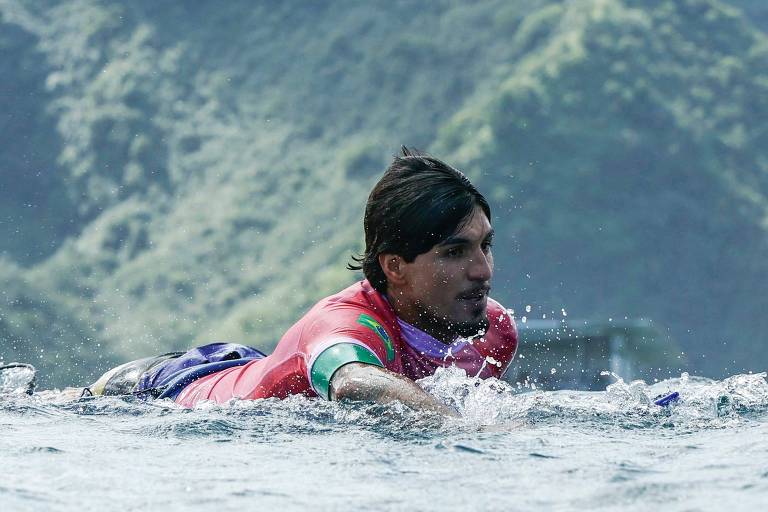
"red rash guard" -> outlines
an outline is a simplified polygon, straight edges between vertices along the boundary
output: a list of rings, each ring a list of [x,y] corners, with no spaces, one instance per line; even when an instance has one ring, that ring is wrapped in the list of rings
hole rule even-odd
[[[433,374],[438,367],[456,366],[465,369],[470,376],[500,378],[514,356],[517,346],[517,332],[513,319],[499,303],[489,299],[487,309],[489,327],[485,335],[470,341],[458,341],[454,344],[437,347],[409,344],[405,331],[412,331],[414,327],[399,321],[387,300],[365,280],[322,300],[286,332],[271,355],[244,365],[226,369],[194,381],[185,387],[176,399],[177,403],[191,408],[200,400],[212,400],[221,404],[233,398],[252,399],[275,397],[283,398],[294,393],[329,398],[329,384],[334,372],[344,365],[353,362],[372,364],[416,380]]]

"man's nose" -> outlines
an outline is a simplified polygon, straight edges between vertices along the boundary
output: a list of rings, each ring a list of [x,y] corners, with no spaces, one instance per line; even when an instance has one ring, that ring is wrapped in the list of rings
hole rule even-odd
[[[472,281],[490,281],[493,273],[493,261],[490,253],[486,253],[479,249],[470,260],[468,267],[468,278]]]

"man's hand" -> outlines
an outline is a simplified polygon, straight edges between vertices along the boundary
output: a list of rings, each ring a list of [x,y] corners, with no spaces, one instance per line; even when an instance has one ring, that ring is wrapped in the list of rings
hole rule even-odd
[[[377,366],[361,363],[350,363],[343,366],[335,372],[331,379],[330,386],[330,398],[335,401],[345,399],[355,401],[372,401],[377,403],[384,404],[397,400],[417,411],[423,410],[436,412],[447,416],[458,417],[458,413],[448,407],[424,391],[413,381],[403,376]]]

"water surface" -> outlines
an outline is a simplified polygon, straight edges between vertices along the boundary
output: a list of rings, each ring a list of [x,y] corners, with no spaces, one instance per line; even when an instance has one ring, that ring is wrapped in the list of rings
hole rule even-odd
[[[461,418],[453,421],[414,412],[401,405],[341,404],[296,397],[285,400],[236,401],[225,405],[204,404],[190,411],[165,401],[143,402],[130,398],[90,397],[66,403],[51,403],[49,397],[10,393],[0,398],[0,500],[3,510],[245,510],[260,506],[278,510],[437,510],[646,510],[657,506],[667,510],[748,510],[762,508],[768,500],[768,384],[764,375],[739,375],[720,381],[685,376],[648,386],[640,382],[612,384],[605,392],[541,391],[464,377],[461,371],[448,369],[420,382],[423,387],[461,411]],[[667,409],[652,404],[653,397],[672,390],[680,391],[682,400]]]

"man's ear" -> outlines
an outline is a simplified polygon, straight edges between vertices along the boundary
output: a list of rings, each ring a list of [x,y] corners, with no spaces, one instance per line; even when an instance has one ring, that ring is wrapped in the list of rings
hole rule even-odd
[[[405,271],[405,261],[400,255],[383,253],[378,256],[379,263],[388,281],[389,282],[395,285],[400,285],[404,284],[406,280]]]

